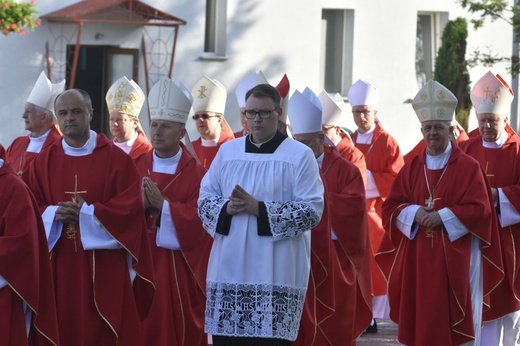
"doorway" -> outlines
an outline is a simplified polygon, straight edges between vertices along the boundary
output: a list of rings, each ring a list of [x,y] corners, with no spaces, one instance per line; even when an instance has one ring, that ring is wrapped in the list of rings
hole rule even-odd
[[[75,78],[75,83],[74,88],[84,89],[91,96],[93,108],[93,118],[91,122],[91,129],[99,133],[105,133],[110,139],[111,135],[109,129],[109,117],[108,110],[106,106],[105,97],[108,90],[113,83],[123,76],[133,80],[139,84],[137,79],[138,75],[138,49],[127,49],[111,46],[81,45],[79,51],[78,65]],[[67,45],[67,60],[66,83],[70,86],[70,79],[74,57],[75,45]]]

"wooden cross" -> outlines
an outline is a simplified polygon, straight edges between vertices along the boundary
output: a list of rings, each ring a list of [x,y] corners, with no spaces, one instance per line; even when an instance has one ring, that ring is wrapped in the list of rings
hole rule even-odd
[[[73,239],[74,242],[75,252],[77,252],[76,237],[76,225],[74,224],[69,224],[71,223],[67,224],[67,229],[66,231],[67,239]],[[78,191],[77,184],[78,186],[78,179],[76,174],[75,177],[74,191],[66,191],[63,193],[72,195],[71,199],[74,203],[78,204],[78,202],[75,196],[76,194],[87,193],[87,191]]]

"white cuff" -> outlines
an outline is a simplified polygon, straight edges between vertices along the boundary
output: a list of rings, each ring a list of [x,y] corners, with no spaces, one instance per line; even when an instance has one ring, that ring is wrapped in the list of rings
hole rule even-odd
[[[42,215],[42,218],[46,234],[48,245],[49,252],[51,252],[54,246],[55,246],[61,235],[63,227],[63,223],[55,221],[56,210],[60,207],[56,205],[51,205],[47,207]]]
[[[439,215],[440,216],[446,230],[449,239],[452,243],[457,240],[463,236],[469,233],[469,231],[460,221],[455,215],[449,208],[443,208],[438,211]]]
[[[83,247],[85,250],[104,249],[117,249],[121,248],[118,242],[110,235],[99,221],[94,215],[94,205],[89,205],[85,202],[80,210],[79,217],[80,234]]]
[[[502,188],[497,188],[497,192],[499,196],[500,210],[498,217],[501,227],[505,227],[510,226],[516,224],[520,222],[520,215],[503,192]]]
[[[414,220],[416,215],[417,211],[420,207],[419,205],[409,205],[402,210],[399,214],[396,219],[396,226],[406,237],[410,239],[414,239],[414,238],[417,233],[419,226]]]
[[[366,199],[375,198],[380,196],[380,193],[378,189],[374,178],[370,170],[367,170],[367,175],[366,194]]]

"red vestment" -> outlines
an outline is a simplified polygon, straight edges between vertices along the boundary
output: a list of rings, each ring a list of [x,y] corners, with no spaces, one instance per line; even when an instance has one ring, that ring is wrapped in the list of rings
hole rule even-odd
[[[144,133],[140,130],[137,131],[138,135],[137,138],[133,145],[131,150],[128,155],[134,160],[136,159],[143,154],[149,152],[153,148],[151,144],[146,138]],[[111,141],[115,141],[115,137],[113,137]]]
[[[477,160],[485,171],[489,184],[495,188],[501,188],[515,209],[520,211],[520,140],[517,135],[509,130],[509,136],[502,148],[493,149],[483,147],[480,135],[460,145],[462,150]],[[516,255],[520,253],[520,223],[505,227],[501,227],[499,231],[505,272],[505,278],[491,294],[491,309],[483,314],[484,321],[490,321],[504,316],[512,312],[520,310],[520,257]]]
[[[353,163],[359,169],[362,176],[363,181],[366,187],[367,171],[366,173],[367,168],[364,155],[352,142],[351,138],[345,134],[341,134],[342,140],[338,143],[337,148],[339,152],[341,157]]]
[[[156,295],[148,316],[143,322],[143,330],[145,338],[145,345],[207,345],[207,336],[204,332],[206,270],[212,243],[212,238],[203,228],[197,213],[197,203],[200,187],[200,182],[206,171],[189,153],[181,142],[183,152],[175,174],[156,173],[152,171],[153,159],[153,150],[136,160],[136,165],[142,177],[148,176],[155,182],[165,198],[169,203],[172,220],[175,226],[181,250],[173,251],[156,245],[157,230],[155,223],[158,213],[150,223],[148,231],[154,264],[156,291]]]
[[[201,165],[207,170],[210,166],[218,151],[221,145],[226,142],[235,138],[231,135],[230,135],[223,131],[222,130],[217,145],[213,147],[209,147],[203,146],[200,138],[192,142],[193,147]]]
[[[64,153],[61,141],[57,141],[36,157],[28,171],[28,184],[34,194],[42,212],[49,206],[71,200],[71,192],[77,191],[89,205],[94,205],[94,215],[113,238],[120,244],[122,248],[109,250],[84,250],[79,235],[79,225],[65,224],[61,235],[51,253],[51,262],[54,278],[60,340],[61,345],[143,345],[140,322],[146,315],[153,299],[154,290],[153,266],[144,218],[139,216],[144,213],[140,190],[141,184],[139,175],[131,158],[114,145],[103,135],[97,135],[97,143],[93,153],[85,156],[69,156]],[[128,266],[130,262],[137,275],[131,283]]]
[[[358,133],[356,131],[352,136],[355,145],[364,155],[367,168],[372,174],[380,194],[380,196],[375,198],[367,198],[366,201],[371,255],[371,270],[373,294],[375,296],[385,295],[387,289],[386,281],[374,260],[374,255],[379,247],[384,234],[381,217],[382,213],[382,204],[388,195],[392,184],[399,171],[404,163],[400,150],[397,143],[394,138],[384,131],[379,122],[376,121],[372,140],[371,144],[364,144],[356,143]]]
[[[370,260],[368,230],[365,201],[365,188],[360,172],[354,164],[343,159],[334,148],[325,147],[324,158],[321,171],[326,189],[332,228],[337,238],[333,242],[341,268],[336,274],[336,280],[335,315],[321,323],[320,327],[333,345],[349,344],[348,340],[355,341],[369,325],[372,319],[372,298],[370,268]]]
[[[0,159],[4,160],[5,162],[6,158],[6,153],[5,149],[1,144],[0,146]]]
[[[6,161],[9,162],[16,171],[20,176],[28,170],[30,164],[34,159],[38,153],[28,152],[26,150],[30,142],[29,135],[21,136],[16,138],[8,148],[6,152]],[[56,124],[53,124],[50,129],[50,131],[42,147],[42,151],[48,147],[57,140],[61,138],[61,134],[58,129]]]
[[[311,268],[307,292],[305,298],[298,336],[292,345],[296,346],[319,345],[326,343],[326,337],[324,333],[320,328],[320,324],[324,321],[333,316],[335,307],[335,277],[341,270],[338,258],[332,243],[330,218],[329,209],[331,207],[328,203],[326,190],[324,208],[321,220],[319,224],[311,230]]]
[[[246,135],[244,131],[245,130],[241,130],[234,133],[234,138],[244,137],[242,136]]]
[[[398,324],[398,340],[407,345],[458,345],[474,340],[473,317],[469,274],[472,236],[479,238],[482,258],[482,269],[484,274],[483,291],[485,302],[488,295],[497,285],[503,277],[500,249],[495,216],[491,208],[491,194],[482,170],[475,160],[461,152],[459,148],[453,146],[446,170],[427,170],[430,187],[434,186],[435,210],[449,208],[470,233],[452,242],[448,238],[443,226],[428,230],[420,226],[414,238],[410,240],[396,227],[397,217],[404,208],[410,205],[425,205],[425,200],[430,195],[425,175],[425,153],[417,156],[405,165],[397,177],[383,206],[383,217],[386,233],[376,256],[377,262],[388,281],[388,296],[391,309],[390,318]]]
[[[0,289],[0,345],[11,346],[28,345],[28,341],[23,308],[23,302],[32,310],[33,314],[30,332],[30,345],[57,345],[59,341],[55,302],[45,230],[39,212],[37,204],[28,188],[14,172],[9,164],[4,164],[0,169],[0,238],[0,276],[6,280],[8,285]]]

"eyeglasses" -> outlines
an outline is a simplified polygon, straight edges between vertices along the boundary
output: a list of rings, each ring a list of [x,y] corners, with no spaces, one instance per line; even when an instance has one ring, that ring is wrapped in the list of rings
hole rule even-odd
[[[422,127],[422,129],[423,131],[428,133],[433,131],[437,133],[441,132],[445,129],[448,128],[442,125],[438,124],[436,125],[426,125]]]
[[[279,108],[276,108],[272,110],[260,109],[262,110],[245,110],[244,113],[246,118],[251,119],[255,119],[256,116],[259,115],[261,119],[266,119],[270,117],[271,113],[277,110]]]
[[[205,120],[210,119],[208,118],[219,117],[221,116],[217,115],[211,115],[207,114],[203,113],[205,114],[197,114],[192,116],[192,119],[195,120],[199,120],[201,118]]]

